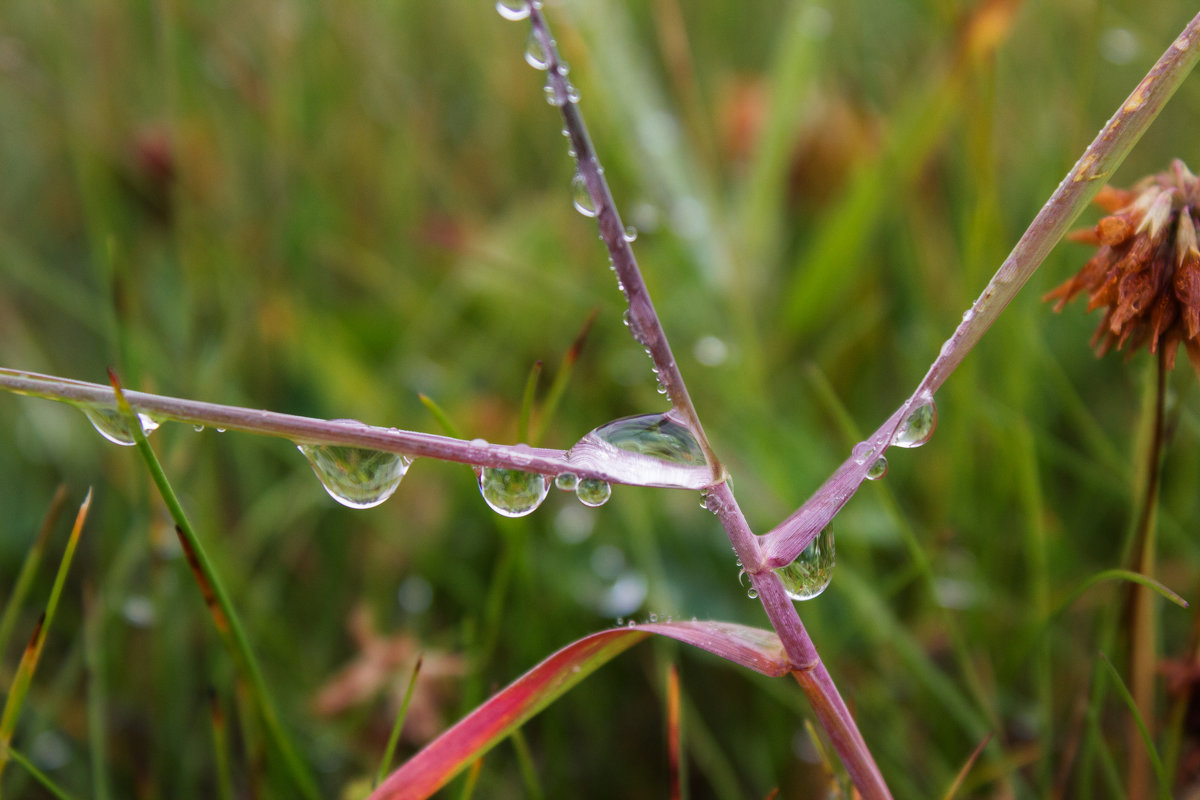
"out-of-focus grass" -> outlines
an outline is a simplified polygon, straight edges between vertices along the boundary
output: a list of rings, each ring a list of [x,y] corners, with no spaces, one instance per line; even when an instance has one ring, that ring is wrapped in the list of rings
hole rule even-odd
[[[11,0],[0,22],[0,364],[98,381],[112,364],[131,387],[277,410],[437,431],[418,394],[430,395],[465,435],[512,442],[531,365],[542,360],[544,388],[592,308],[601,311],[542,443],[561,448],[613,417],[663,408],[646,361],[620,324],[620,302],[591,222],[571,210],[561,125],[521,55],[527,26],[503,22],[486,3],[133,3],[99,0],[63,5]],[[993,55],[960,56],[974,3],[567,1],[548,8],[619,204],[640,233],[635,248],[713,445],[728,463],[751,523],[766,529],[792,510],[909,391],[1037,208],[1097,129],[1186,21],[1187,9],[1129,2],[1017,5]],[[1084,248],[1065,244],[941,392],[939,433],[923,450],[893,454],[887,480],[864,488],[838,520],[839,570],[830,589],[801,612],[898,796],[928,797],[948,786],[985,733],[994,732],[963,796],[1009,785],[1017,796],[1047,796],[1080,725],[1075,707],[1098,672],[1099,625],[1121,592],[1102,583],[1046,625],[1047,616],[1089,575],[1116,566],[1135,510],[1137,414],[1150,360],[1093,359],[1086,343],[1095,322],[1075,307],[1055,317],[1036,298],[1088,257]],[[533,517],[507,521],[488,512],[466,467],[417,462],[392,500],[369,512],[335,506],[298,452],[279,441],[166,425],[151,438],[245,623],[283,717],[330,796],[375,771],[418,650],[426,655],[400,755],[556,648],[621,616],[694,615],[765,625],[759,606],[745,597],[723,534],[691,493],[620,488],[595,512],[556,494]],[[0,395],[7,447],[0,448],[0,602],[6,601],[56,485],[96,486],[91,520],[14,743],[62,787],[87,797],[100,735],[111,796],[210,797],[225,780],[214,750],[208,688],[229,713],[230,773],[239,789],[263,782],[262,739],[189,575],[169,522],[135,453],[107,444],[68,406]],[[546,796],[662,797],[668,781],[659,686],[661,660],[679,658],[692,796],[806,796],[819,774],[797,691],[660,643],[629,652],[525,729]],[[1162,483],[1160,579],[1188,598],[1198,591],[1196,378],[1182,369],[1172,379],[1174,423]],[[1179,156],[1200,167],[1191,132],[1200,90],[1189,81],[1117,177],[1123,185]],[[1093,720],[1114,760],[1095,763],[1094,790],[1124,764],[1126,709],[1112,696]],[[478,796],[522,796],[521,760],[503,746],[485,760]],[[347,663],[373,658],[378,669],[335,713],[314,704]],[[1162,605],[1162,652],[1177,657],[1187,644],[1188,613]],[[638,608],[618,609],[602,600],[618,578],[648,591]],[[88,674],[103,680],[103,726],[87,718]],[[5,773],[5,795],[38,797],[39,789],[14,768]],[[39,608],[22,608],[15,641],[33,627]],[[0,653],[5,688],[19,652]],[[83,583],[95,586],[95,606],[83,612]]]

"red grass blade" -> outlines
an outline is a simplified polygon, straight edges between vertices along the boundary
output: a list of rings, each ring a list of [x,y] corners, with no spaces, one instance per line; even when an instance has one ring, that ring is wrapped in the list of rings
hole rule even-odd
[[[775,633],[729,623],[709,622],[670,622],[638,625],[602,631],[580,639],[557,652],[505,688],[435,740],[396,771],[370,796],[369,800],[418,800],[429,797],[461,770],[480,758],[484,753],[602,665],[650,634],[664,635],[692,645],[763,674],[777,677],[788,673],[790,666]]]

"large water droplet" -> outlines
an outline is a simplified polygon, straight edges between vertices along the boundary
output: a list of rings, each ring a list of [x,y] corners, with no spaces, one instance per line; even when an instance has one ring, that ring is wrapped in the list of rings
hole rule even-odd
[[[598,507],[607,502],[612,493],[611,485],[605,481],[597,479],[581,479],[576,483],[575,492],[580,502],[589,507]]]
[[[394,493],[413,460],[401,454],[348,446],[299,444],[298,448],[310,462],[315,473],[330,496],[343,505],[358,509],[370,508],[381,504]]]
[[[530,11],[530,7],[527,0],[497,0],[495,8],[502,18],[512,21],[519,21],[528,18]]]
[[[615,482],[638,485],[671,488],[700,489],[712,484],[712,472],[698,443],[686,427],[669,412],[622,418],[603,425],[590,432],[571,448],[567,456],[569,462],[579,465],[580,471],[600,474]]]
[[[536,32],[531,31],[527,40],[526,47],[524,54],[525,59],[528,64],[538,70],[545,70],[549,67],[550,61],[548,54]]]
[[[587,217],[595,217],[597,212],[587,187],[586,182],[582,174],[576,173],[572,181],[571,187],[572,193],[572,199],[574,206],[578,212]]]
[[[931,438],[936,427],[937,421],[936,407],[930,398],[914,410],[903,420],[891,442],[893,446],[905,448],[912,448],[921,446]]]
[[[89,405],[78,406],[94,427],[105,439],[122,446],[133,446],[136,442],[132,427],[131,419],[114,407]],[[159,427],[159,423],[144,413],[136,413],[143,434],[147,436]]]
[[[869,480],[878,480],[882,478],[887,474],[888,468],[888,463],[886,457],[881,456],[876,459],[868,469],[865,477]]]
[[[545,475],[510,469],[484,467],[479,471],[478,480],[480,491],[487,504],[496,512],[509,517],[519,517],[527,515],[537,509],[549,493],[550,481]]]
[[[795,601],[801,601],[811,599],[821,594],[830,583],[835,563],[835,547],[832,527],[826,527],[799,555],[791,564],[774,570],[781,579],[785,590],[789,597]]]

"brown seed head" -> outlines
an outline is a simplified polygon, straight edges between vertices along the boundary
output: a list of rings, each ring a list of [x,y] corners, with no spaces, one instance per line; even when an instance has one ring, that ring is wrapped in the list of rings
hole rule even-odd
[[[1069,233],[1071,240],[1098,246],[1098,250],[1076,275],[1044,296],[1045,301],[1055,300],[1056,312],[1081,292],[1088,296],[1087,310],[1105,308],[1104,316],[1091,341],[1098,355],[1129,345],[1130,353],[1143,346],[1156,355],[1161,347],[1168,369],[1173,366],[1178,345],[1182,342],[1195,369],[1200,375],[1200,246],[1197,239],[1196,215],[1200,213],[1200,182],[1180,160],[1175,160],[1168,171],[1145,178],[1128,191],[1105,186],[1094,201],[1109,213],[1093,228]]]

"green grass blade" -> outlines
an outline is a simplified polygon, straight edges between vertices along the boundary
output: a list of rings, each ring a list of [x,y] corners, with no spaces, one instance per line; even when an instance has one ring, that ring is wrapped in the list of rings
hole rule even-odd
[[[530,423],[536,390],[543,368],[543,362],[539,360],[533,364],[526,381],[523,391],[518,423],[517,441],[529,443]]]
[[[430,397],[424,394],[418,395],[420,401],[429,411],[433,416],[435,420],[447,435],[456,438],[462,438],[460,432],[443,409]]]
[[[1158,779],[1160,800],[1171,800],[1170,783],[1167,776],[1160,756],[1154,744],[1153,738],[1140,713],[1135,699],[1119,673],[1105,654],[1101,652],[1100,657],[1111,677],[1118,692],[1127,706],[1134,722],[1138,729]]]
[[[106,729],[107,688],[104,667],[103,603],[97,601],[94,589],[89,583],[85,585],[84,600],[84,624],[83,628],[84,658],[88,677],[87,686],[87,721],[91,769],[92,797],[96,800],[107,800],[110,796],[108,737]]]
[[[546,428],[556,412],[575,365],[599,312],[599,308],[592,308],[568,350],[564,354],[562,360],[543,401],[537,423],[532,429],[529,444],[534,445],[540,442]]]
[[[19,716],[34,676],[49,627],[53,621],[58,604],[90,505],[92,494],[90,488],[79,510],[69,539],[59,566],[46,608],[37,624],[19,664],[0,716],[0,774],[6,763],[6,759]]]
[[[412,671],[408,685],[385,749],[384,755],[374,780],[373,787],[378,786],[385,778],[390,769],[398,742],[422,665],[424,657],[418,657]]]
[[[0,744],[0,760],[8,758],[23,768],[45,789],[60,800],[73,800],[72,796],[56,784],[43,772],[21,753],[5,744]]]
[[[115,374],[110,373],[120,410],[131,420],[130,429],[134,434],[136,445],[164,502],[176,524],[176,532],[223,643],[247,681],[249,690],[270,739],[279,752],[289,777],[305,797],[316,800],[321,796],[315,779],[284,730],[265,679],[251,647],[240,619],[199,539],[124,395]]]
[[[0,619],[0,656],[5,652],[17,619],[17,615],[31,587],[42,557],[46,543],[60,513],[67,496],[66,486],[60,485],[56,491],[33,543],[26,555],[12,589],[12,593],[5,602],[4,612]]]
[[[229,738],[228,725],[225,714],[216,691],[210,688],[209,693],[209,714],[211,722],[212,739],[216,764],[216,782],[220,800],[232,800],[234,794],[229,755]]]

